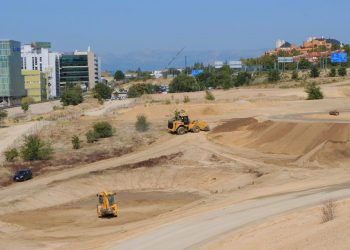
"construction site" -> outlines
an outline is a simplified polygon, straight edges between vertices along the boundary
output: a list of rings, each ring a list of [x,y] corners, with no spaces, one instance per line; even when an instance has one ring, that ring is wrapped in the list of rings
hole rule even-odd
[[[21,112],[20,107],[8,109],[8,117],[0,130],[0,152],[11,146],[21,146],[23,135],[34,134],[50,142],[55,151],[53,157],[49,161],[26,163],[20,162],[6,163],[1,153],[0,224],[0,249],[287,249],[346,249],[348,245],[350,197],[350,170],[348,166],[350,154],[350,79],[343,78],[335,82],[320,85],[325,98],[321,100],[307,100],[303,87],[256,86],[225,90],[212,90],[215,100],[206,100],[204,92],[144,95],[140,98],[110,101],[101,105],[92,99],[74,107],[56,108],[60,105],[58,101],[31,105],[30,119],[19,119]],[[99,121],[108,121],[115,130],[113,136],[91,144],[84,142],[79,150],[72,150],[71,139],[75,134],[82,138],[92,125]],[[327,200],[336,203],[335,219],[327,223],[322,223],[322,208]],[[27,181],[15,183],[11,179],[15,171],[27,166],[33,170],[33,178]],[[108,218],[104,213],[99,207],[96,215],[97,203],[111,198],[116,205]],[[138,115],[144,115],[150,123],[149,130],[142,133],[135,130],[135,122]],[[187,111],[169,125],[175,110]],[[328,115],[331,110],[340,111],[338,116]],[[176,128],[186,125],[182,132]],[[186,94],[188,102],[182,102]]]

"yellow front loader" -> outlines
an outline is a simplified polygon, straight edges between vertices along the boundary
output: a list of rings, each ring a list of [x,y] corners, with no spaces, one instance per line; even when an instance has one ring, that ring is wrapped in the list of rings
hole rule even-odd
[[[168,128],[169,132],[174,133],[178,133],[176,134],[182,135],[188,132],[199,133],[197,132],[204,131],[209,131],[210,129],[207,123],[203,121],[193,120],[191,121],[185,111],[181,110],[182,111],[175,111],[175,114],[174,118],[168,121]]]
[[[116,193],[108,192],[104,191],[97,194],[98,199],[97,212],[99,218],[104,217],[117,217],[118,215],[118,206],[116,202],[116,198],[115,197]]]

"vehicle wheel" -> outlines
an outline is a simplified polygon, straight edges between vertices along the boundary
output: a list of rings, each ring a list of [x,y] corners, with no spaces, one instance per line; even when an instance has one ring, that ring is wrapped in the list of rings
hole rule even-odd
[[[186,129],[184,127],[180,127],[177,129],[177,133],[178,135],[182,135],[186,133]]]
[[[207,125],[204,129],[204,131],[210,131],[210,127]]]
[[[200,131],[200,130],[199,126],[195,126],[192,128],[192,132],[195,133],[199,133]]]

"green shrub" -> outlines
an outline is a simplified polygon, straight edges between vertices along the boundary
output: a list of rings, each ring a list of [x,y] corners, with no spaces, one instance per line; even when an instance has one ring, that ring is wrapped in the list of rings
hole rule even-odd
[[[298,72],[297,71],[293,71],[292,74],[291,79],[294,80],[298,80],[299,78]]]
[[[22,103],[21,105],[21,109],[25,112],[27,112],[29,108],[29,104],[27,103]]]
[[[268,81],[271,82],[277,82],[281,79],[281,75],[279,71],[277,70],[271,70],[270,72],[269,70],[268,77]]]
[[[311,83],[307,85],[305,91],[308,95],[308,100],[323,99],[324,96],[323,95],[319,86],[315,86],[317,85],[315,83]]]
[[[205,93],[205,99],[210,101],[214,101],[215,99],[215,97],[211,91],[207,90]]]
[[[148,130],[149,129],[149,125],[150,125],[148,121],[147,122],[147,117],[144,115],[139,115],[138,117],[137,115],[137,120],[135,124],[135,126],[136,130],[140,132],[144,132]]]
[[[44,160],[46,160],[50,158],[53,152],[53,150],[51,147],[48,143],[44,142],[36,135],[29,135],[24,138],[24,143],[21,147],[20,152],[21,156],[25,161]]]
[[[87,132],[86,135],[87,143],[93,143],[97,141],[98,139],[98,134],[93,130],[91,130]]]
[[[97,134],[97,138],[104,138],[111,137],[113,134],[113,128],[111,124],[107,122],[99,122],[95,124],[94,124],[93,128],[95,133]]]
[[[112,88],[111,88],[105,84],[101,83],[97,83],[95,87],[93,93],[94,91],[94,98],[96,98],[100,101],[104,99],[110,99],[112,94]]]
[[[17,149],[15,148],[11,148],[13,149],[9,149],[4,152],[4,155],[6,159],[6,161],[11,162],[15,160],[19,155],[19,153]]]
[[[80,149],[81,145],[81,142],[78,136],[76,135],[75,134],[72,138],[72,141],[71,139],[72,143],[73,149]]]
[[[128,98],[134,98],[139,97],[145,94],[152,94],[156,93],[160,90],[160,86],[147,83],[136,83],[131,86],[128,91]]]
[[[320,74],[319,69],[315,66],[313,66],[310,71],[310,76],[314,78],[316,78],[320,76]]]
[[[33,98],[31,97],[25,97],[21,99],[21,109],[25,112],[27,112],[29,109],[29,105],[34,103],[35,102]]]
[[[83,99],[82,90],[79,86],[75,86],[71,84],[67,84],[66,88],[61,95],[61,102],[62,102],[64,106],[73,105],[77,105],[83,102]]]
[[[336,75],[336,69],[335,68],[331,68],[330,72],[329,73],[329,77],[335,77]]]
[[[191,92],[198,91],[200,90],[200,86],[194,77],[189,76],[185,74],[180,74],[180,75],[173,79],[173,80],[169,85],[169,92],[173,93],[176,92]]]
[[[338,69],[338,75],[341,76],[346,76],[347,74],[347,69],[344,67],[342,67]]]
[[[186,103],[190,102],[190,97],[186,95],[185,94],[183,102]]]
[[[251,74],[247,72],[239,72],[235,79],[234,80],[234,85],[237,87],[244,85],[249,85],[251,78]]]
[[[7,110],[1,109],[0,110],[0,122],[5,119],[8,115]]]

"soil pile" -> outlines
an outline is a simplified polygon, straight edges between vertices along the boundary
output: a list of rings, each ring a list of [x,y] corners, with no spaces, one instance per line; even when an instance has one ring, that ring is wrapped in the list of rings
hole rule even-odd
[[[243,119],[233,119],[215,128],[210,135],[211,138],[225,145],[242,146],[258,150],[264,153],[294,155],[299,158],[308,154],[308,159],[312,160],[316,160],[322,163],[345,160],[349,159],[350,155],[349,151],[350,147],[350,124],[338,123],[305,123],[264,121],[260,122],[253,118],[245,118]]]

